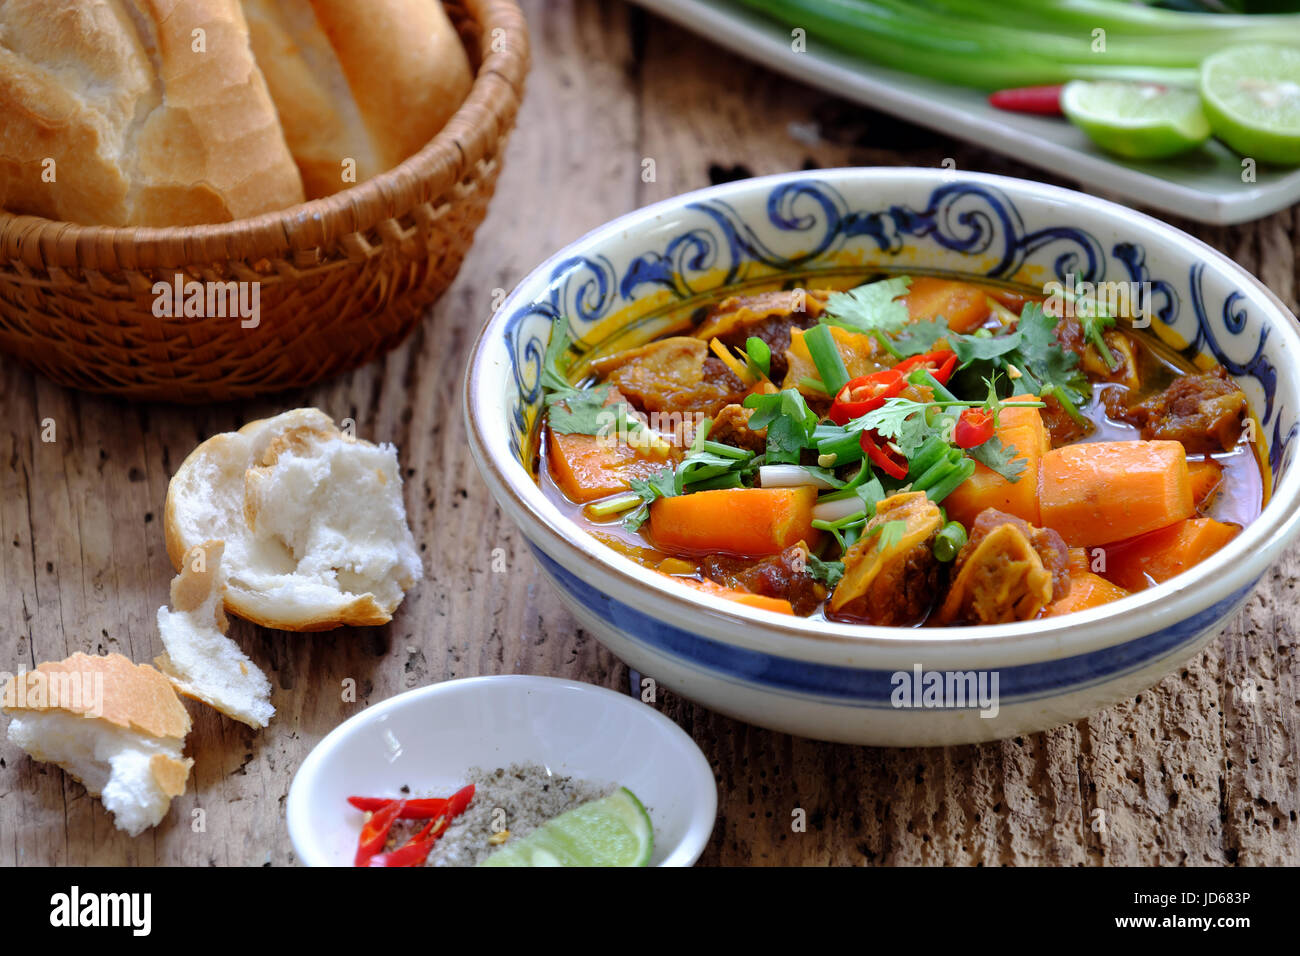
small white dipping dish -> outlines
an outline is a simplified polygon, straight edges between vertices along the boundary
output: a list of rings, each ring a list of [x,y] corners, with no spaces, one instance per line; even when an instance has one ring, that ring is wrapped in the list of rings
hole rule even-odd
[[[370,707],[339,725],[312,750],[294,777],[286,803],[289,834],[299,861],[308,866],[351,866],[364,814],[347,803],[349,795],[396,797],[406,785],[414,796],[446,796],[465,784],[470,767],[487,769],[528,763],[546,766],[555,774],[625,786],[641,798],[654,824],[653,866],[690,866],[699,858],[713,829],[717,808],[716,783],[706,758],[687,734],[651,706],[611,690],[584,683],[546,677],[507,675],[453,680],[405,692]]]

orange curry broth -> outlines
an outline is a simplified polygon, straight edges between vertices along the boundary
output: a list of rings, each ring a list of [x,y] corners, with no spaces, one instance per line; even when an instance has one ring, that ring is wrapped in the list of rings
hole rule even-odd
[[[640,531],[630,531],[622,526],[623,513],[596,519],[586,510],[593,502],[582,504],[569,500],[552,475],[547,427],[543,421],[537,429],[535,476],[544,494],[559,510],[600,543],[650,569],[696,581],[706,581],[698,561],[709,552],[666,551],[656,548],[646,533],[647,524]],[[1222,467],[1222,480],[1210,497],[1198,508],[1197,516],[1243,527],[1258,517],[1266,501],[1267,453],[1258,437],[1262,430],[1255,424],[1256,443],[1240,443],[1231,451],[1208,454],[1188,453],[1188,464],[1210,458]],[[1126,328],[1124,332],[1134,344],[1141,388],[1130,394],[1130,405],[1163,390],[1180,374],[1201,372],[1149,332]],[[1079,410],[1096,426],[1091,433],[1069,444],[1138,440],[1141,432],[1137,426],[1109,418],[1101,398],[1106,383],[1093,383],[1091,401]],[[1006,287],[971,282],[1016,311],[1023,302],[1042,301],[1044,296],[1026,291],[1009,291]],[[826,619],[823,606],[811,616]],[[997,326],[993,316],[985,325]],[[667,334],[690,334],[684,330]]]

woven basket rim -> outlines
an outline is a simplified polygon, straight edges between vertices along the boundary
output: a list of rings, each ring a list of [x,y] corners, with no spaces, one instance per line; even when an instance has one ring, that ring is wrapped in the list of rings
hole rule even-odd
[[[280,258],[291,252],[331,245],[342,237],[365,232],[449,191],[474,165],[488,155],[506,131],[521,99],[530,56],[526,22],[515,0],[459,0],[480,29],[480,62],[468,97],[429,143],[397,166],[338,193],[282,209],[224,223],[168,227],[130,227],[90,226],[0,211],[0,257],[39,269],[135,270],[181,268],[197,263]]]

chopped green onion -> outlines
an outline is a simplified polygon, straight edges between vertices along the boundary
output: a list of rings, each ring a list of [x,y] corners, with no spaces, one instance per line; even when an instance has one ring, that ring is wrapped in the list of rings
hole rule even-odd
[[[935,400],[941,402],[948,402],[960,404],[971,404],[962,402],[942,384],[937,381],[929,370],[923,367],[919,367],[911,372],[908,377],[909,383],[920,386],[928,386],[933,392]]]
[[[963,458],[962,462],[951,472],[926,490],[927,494],[931,501],[939,503],[955,489],[971,477],[975,473],[976,462],[969,458]]]
[[[872,470],[868,462],[864,461],[852,479],[837,489],[819,497],[818,503],[829,502],[849,498],[857,495],[859,487],[872,475]]]
[[[956,521],[950,521],[937,533],[933,546],[933,553],[936,559],[942,562],[949,562],[955,559],[963,546],[968,542],[967,534],[963,525]]]
[[[586,510],[591,517],[602,517],[623,512],[635,507],[641,503],[643,499],[639,495],[628,493],[587,505]]]
[[[1056,399],[1075,422],[1082,427],[1089,430],[1091,423],[1080,411],[1074,403],[1060,386],[1054,384],[1043,387],[1040,397],[1050,395]]]
[[[826,394],[833,396],[838,394],[850,378],[833,336],[830,326],[820,324],[803,332],[803,340],[817,369]]]
[[[753,458],[755,453],[750,450],[714,441],[704,440],[697,449],[693,447],[693,451],[700,451],[707,452],[724,457],[739,460],[747,460]]]
[[[747,338],[745,347],[748,363],[765,378],[769,378],[771,370],[771,351],[769,345],[762,339],[756,336],[751,336]]]
[[[880,330],[875,330],[871,333],[883,350],[890,354],[895,360],[904,358],[902,351],[895,344],[889,336]]]
[[[927,439],[909,461],[909,479],[915,482],[940,460],[944,459],[951,447],[948,442],[938,435],[934,435]],[[924,490],[917,487],[915,490]]]
[[[860,507],[855,511],[850,512],[839,517],[833,517],[833,512],[828,507],[827,512],[832,517],[822,518],[814,517],[811,523],[813,527],[822,530],[840,530],[848,526],[860,523],[865,523],[868,517],[865,511]]]
[[[948,476],[959,470],[966,459],[964,453],[959,449],[950,446],[942,452],[941,456],[912,483],[912,491],[928,491]]]
[[[760,485],[766,488],[812,486],[825,490],[840,488],[845,484],[828,471],[808,466],[789,464],[762,465],[758,470]]]
[[[835,463],[836,467],[853,463],[862,460],[864,456],[861,445],[860,432],[856,431],[843,434],[843,429],[840,437],[827,439],[817,445],[818,455],[835,455]]]

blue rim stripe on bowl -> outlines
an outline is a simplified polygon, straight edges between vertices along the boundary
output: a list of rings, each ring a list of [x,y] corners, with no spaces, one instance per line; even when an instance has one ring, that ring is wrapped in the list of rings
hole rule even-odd
[[[857,668],[809,662],[767,654],[715,641],[671,626],[609,596],[567,570],[530,542],[531,550],[549,577],[590,612],[597,615],[631,642],[643,644],[673,657],[690,669],[707,669],[716,677],[800,698],[875,709],[896,709],[890,701],[894,688],[891,678],[896,671]],[[1003,706],[1048,698],[1107,682],[1178,653],[1179,649],[1192,644],[1221,618],[1243,602],[1254,586],[1254,582],[1194,616],[1155,633],[1104,650],[1035,663],[998,668],[999,702]],[[946,708],[979,710],[978,702],[966,708]],[[927,670],[939,669],[933,663],[925,665]]]

